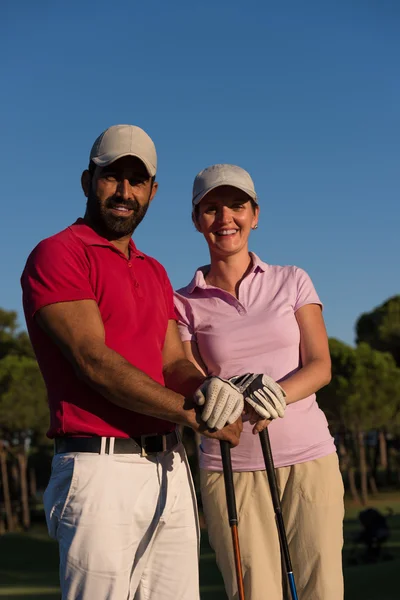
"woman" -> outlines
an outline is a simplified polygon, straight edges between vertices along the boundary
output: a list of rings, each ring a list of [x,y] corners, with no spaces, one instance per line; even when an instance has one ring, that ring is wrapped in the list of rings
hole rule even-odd
[[[176,293],[176,308],[179,318],[179,326],[187,357],[206,374],[227,378],[248,373],[266,374],[280,385],[286,398],[286,411],[269,415],[273,420],[262,420],[249,406],[239,446],[232,450],[235,489],[239,516],[239,536],[247,600],[282,600],[286,578],[282,576],[279,542],[258,432],[268,425],[292,563],[300,600],[340,600],[344,597],[341,560],[343,508],[343,486],[333,439],[329,432],[326,418],[316,403],[315,392],[330,381],[330,360],[327,337],[322,315],[322,306],[310,278],[302,269],[292,266],[273,266],[264,262],[247,248],[250,231],[257,228],[259,213],[258,199],[250,175],[239,167],[231,165],[214,165],[199,173],[195,179],[193,191],[193,222],[208,244],[211,264],[198,268],[191,283]],[[238,598],[231,538],[226,511],[224,482],[218,442],[203,438],[200,451],[201,489],[204,511],[211,543],[230,599]]]

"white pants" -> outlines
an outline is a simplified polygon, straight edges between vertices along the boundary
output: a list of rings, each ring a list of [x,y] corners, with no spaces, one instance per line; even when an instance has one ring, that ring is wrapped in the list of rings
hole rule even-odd
[[[45,512],[50,536],[58,540],[60,553],[60,581],[63,600],[199,600],[198,562],[199,558],[199,533],[195,495],[185,452],[181,443],[175,450],[144,458],[137,454],[116,454],[71,453],[54,455],[51,477],[44,495]]]

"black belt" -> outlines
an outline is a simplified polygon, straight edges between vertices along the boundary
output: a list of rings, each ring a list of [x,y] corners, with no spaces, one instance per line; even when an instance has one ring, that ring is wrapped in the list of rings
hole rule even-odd
[[[131,438],[89,437],[61,437],[55,438],[55,454],[74,452],[87,452],[100,454],[102,450],[102,439],[103,441],[104,453],[108,454],[112,453],[117,454],[140,454],[143,456],[169,451],[175,447],[180,441],[180,436],[177,430],[166,434],[150,435],[145,435]],[[112,448],[112,441],[115,442]]]

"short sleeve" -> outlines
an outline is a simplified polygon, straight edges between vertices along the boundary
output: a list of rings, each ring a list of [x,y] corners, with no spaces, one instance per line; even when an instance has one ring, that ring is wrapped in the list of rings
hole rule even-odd
[[[177,292],[175,292],[174,295],[175,312],[177,317],[178,327],[182,342],[189,341],[195,341],[196,337],[194,331],[192,311],[191,310],[189,301]]]
[[[322,302],[321,302],[310,277],[302,268],[295,267],[296,295],[294,307],[294,313],[303,306],[309,304],[317,304],[321,306],[321,310],[323,307]]]
[[[177,321],[177,317],[174,304],[174,294],[173,289],[168,276],[165,270],[163,268],[164,276],[164,280],[165,298],[167,307],[168,319]]]
[[[89,280],[90,266],[83,247],[72,246],[56,238],[49,238],[39,243],[28,258],[21,280],[23,295],[24,309],[31,317],[44,306],[60,302],[77,301],[87,299],[96,299]]]

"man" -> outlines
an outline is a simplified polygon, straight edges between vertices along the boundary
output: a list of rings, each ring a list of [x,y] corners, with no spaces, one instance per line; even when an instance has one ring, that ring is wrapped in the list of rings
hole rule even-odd
[[[230,383],[217,378],[207,379],[185,358],[175,320],[172,289],[162,265],[140,252],[130,238],[157,192],[155,177],[157,160],[154,143],[142,129],[128,125],[114,125],[101,134],[92,147],[89,168],[83,172],[81,182],[87,201],[85,217],[59,233],[40,242],[29,257],[21,279],[25,314],[29,333],[48,391],[50,418],[49,436],[56,441],[50,482],[43,498],[50,535],[60,542],[60,576],[63,600],[169,600],[195,600],[198,596],[198,541],[196,507],[187,461],[174,424],[186,425],[209,436],[238,445],[241,428],[242,395]],[[212,422],[220,431],[207,429],[192,399],[193,394],[215,412]]]

